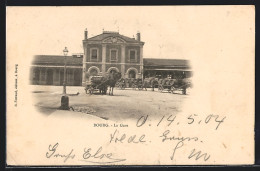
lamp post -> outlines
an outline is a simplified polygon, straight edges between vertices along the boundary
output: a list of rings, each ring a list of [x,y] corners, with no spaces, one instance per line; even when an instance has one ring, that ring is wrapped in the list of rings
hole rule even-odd
[[[66,71],[66,66],[67,60],[66,62],[66,57],[68,53],[68,50],[66,46],[64,50],[63,49],[64,57],[64,71],[63,86],[63,94],[66,95],[66,74],[67,76]]]
[[[68,53],[68,50],[66,46],[64,50],[63,49],[64,57],[64,73],[63,88],[63,96],[61,98],[61,104],[60,109],[65,110],[69,110],[69,98],[66,94],[66,57]]]

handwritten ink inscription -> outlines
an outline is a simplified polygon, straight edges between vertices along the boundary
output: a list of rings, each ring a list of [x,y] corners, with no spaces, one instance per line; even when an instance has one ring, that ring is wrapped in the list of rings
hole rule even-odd
[[[110,134],[110,143],[114,142],[115,143],[119,143],[117,142],[124,143],[124,142],[131,143],[142,143],[146,142],[145,138],[145,134],[142,134],[142,135],[138,137],[137,135],[132,135],[128,136],[124,133],[125,134],[120,134],[118,130],[116,129],[113,134]]]
[[[224,122],[226,118],[226,116],[215,115],[211,114],[204,117],[200,117],[196,114],[192,114],[187,116],[181,123],[178,119],[177,115],[162,116],[156,123],[155,121],[155,127],[168,128],[161,132],[156,136],[162,144],[160,145],[169,147],[169,153],[165,154],[169,161],[178,160],[178,156],[183,155],[189,160],[202,161],[207,162],[212,158],[212,154],[204,150],[197,148],[199,144],[203,144],[206,139],[203,139],[203,137],[193,136],[186,136],[179,134],[177,135],[175,130],[170,126],[174,125],[177,126],[183,124],[189,125],[196,124],[196,125],[209,124],[209,128],[217,131]],[[55,145],[50,144],[46,153],[46,158],[51,159],[61,159],[64,163],[70,160],[74,160],[76,159],[83,162],[95,164],[106,164],[119,163],[127,160],[127,154],[121,157],[117,157],[120,155],[112,152],[113,151],[108,151],[110,145],[116,145],[117,148],[120,148],[120,145],[127,144],[137,144],[146,145],[153,142],[152,141],[151,137],[147,136],[145,132],[140,132],[131,134],[124,132],[126,130],[120,130],[120,127],[125,127],[122,125],[115,124],[111,127],[116,127],[114,131],[109,133],[106,144],[106,150],[102,145],[97,148],[89,147],[82,147],[82,154],[76,154],[74,149],[59,149],[59,143],[53,144]],[[136,123],[136,127],[139,128],[145,126],[151,126],[150,119],[148,115],[139,117]],[[95,127],[109,127],[112,125],[101,124],[99,125],[95,125]]]
[[[56,145],[49,145],[48,152],[46,153],[46,157],[49,158],[63,158],[64,163],[69,159],[74,159],[75,155],[74,153],[73,155],[73,149],[72,149],[67,153],[61,153],[57,151],[59,144],[59,143],[54,144]]]
[[[198,118],[198,115],[196,114],[192,114],[194,115],[190,115],[186,118],[186,122],[182,124],[185,124],[189,124],[187,125],[195,124],[199,125],[206,124],[214,123],[216,126],[215,125],[215,130],[217,130],[222,123],[223,123],[226,118],[226,116],[222,117],[218,115],[215,115],[211,114],[206,116],[208,117],[204,118]],[[163,115],[156,125],[157,127],[161,125],[161,124],[165,124],[167,126],[171,126],[175,121],[176,125],[177,125],[181,124],[180,122],[176,121],[177,115],[171,115],[167,116]],[[149,116],[150,115],[146,115],[139,118],[136,124],[137,127],[141,127],[141,126],[145,125]],[[151,126],[151,124],[148,125]]]
[[[104,147],[99,147],[97,151],[93,153],[91,148],[85,149],[84,150],[83,159],[85,159],[80,161],[83,161],[93,163],[101,164],[114,163],[124,161],[127,159],[117,159],[113,157],[113,153],[109,152],[110,153],[104,153],[102,152],[103,148]],[[87,160],[89,159],[96,159],[100,160],[103,159],[107,159],[107,161],[103,161]]]
[[[83,154],[79,160],[80,161],[82,161],[92,163],[101,164],[114,163],[124,161],[127,159],[119,159],[113,158],[113,153],[109,152],[110,153],[104,153],[102,152],[103,148],[101,145],[96,151],[91,148],[84,148]],[[50,144],[48,150],[48,152],[46,152],[46,158],[50,159],[53,158],[61,158],[65,164],[69,159],[73,160],[76,156],[76,154],[74,154],[74,149],[70,149],[67,153],[58,151],[59,143],[57,143],[53,145]]]

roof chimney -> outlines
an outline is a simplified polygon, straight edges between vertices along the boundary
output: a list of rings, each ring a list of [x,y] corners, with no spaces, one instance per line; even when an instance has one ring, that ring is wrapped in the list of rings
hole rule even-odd
[[[88,38],[88,32],[86,27],[85,32],[85,40],[89,39]]]
[[[137,41],[141,41],[141,36],[139,30],[136,35],[136,37]]]

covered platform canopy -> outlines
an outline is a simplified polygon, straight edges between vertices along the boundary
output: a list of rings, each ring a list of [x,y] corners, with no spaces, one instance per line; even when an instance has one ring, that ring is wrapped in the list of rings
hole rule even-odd
[[[165,78],[187,78],[192,76],[192,71],[191,69],[189,60],[181,59],[168,59],[148,58],[144,58],[144,78],[150,77]]]

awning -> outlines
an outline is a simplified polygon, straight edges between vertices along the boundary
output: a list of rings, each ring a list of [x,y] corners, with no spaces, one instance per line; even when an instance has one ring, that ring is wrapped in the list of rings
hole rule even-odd
[[[143,69],[146,71],[193,71],[190,69]]]
[[[50,68],[64,68],[64,66],[60,66],[50,65],[30,65],[33,67],[37,67]],[[82,66],[72,66],[66,65],[66,68],[82,68]]]

